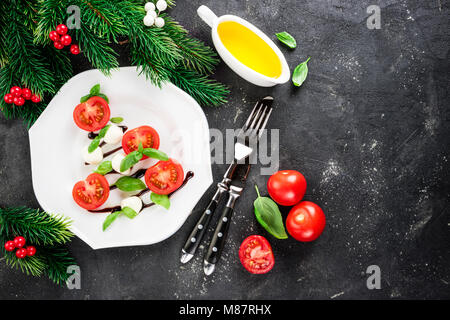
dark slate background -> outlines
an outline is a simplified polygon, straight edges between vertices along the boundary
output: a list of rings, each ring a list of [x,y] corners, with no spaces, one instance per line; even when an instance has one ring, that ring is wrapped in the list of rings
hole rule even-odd
[[[449,65],[450,15],[448,2],[441,0],[382,0],[378,1],[354,0],[270,0],[180,1],[170,13],[194,35],[210,43],[209,28],[195,15],[198,5],[206,4],[218,14],[234,14],[249,20],[275,39],[275,32],[288,31],[298,40],[298,48],[293,51],[283,49],[291,69],[311,55],[309,78],[301,88],[294,88],[290,83],[270,89],[259,88],[242,80],[221,63],[214,76],[232,89],[228,104],[218,108],[204,108],[210,127],[222,129],[240,127],[255,100],[270,93],[276,98],[276,106],[268,128],[280,128],[280,165],[282,169],[297,169],[304,174],[308,182],[307,199],[317,203],[325,210],[327,225],[324,233],[315,243],[303,244],[291,239],[277,240],[269,236],[257,223],[252,210],[255,191],[250,186],[239,201],[222,261],[213,275],[207,279],[202,270],[203,248],[195,259],[187,265],[180,265],[179,252],[198,215],[197,211],[174,236],[159,244],[144,247],[118,248],[94,251],[76,237],[69,247],[81,267],[82,290],[71,290],[56,287],[48,279],[28,277],[0,263],[0,298],[93,299],[361,299],[450,298],[450,278],[449,139]],[[32,188],[27,130],[21,121],[7,121],[0,115],[0,205],[39,207]],[[248,274],[239,263],[237,253],[240,242],[249,234],[262,234],[271,241],[276,259],[275,267],[269,274],[261,276]],[[380,266],[382,274],[382,290],[367,290],[365,269],[372,264]],[[366,9],[371,3],[381,6],[382,30],[369,30],[366,26]],[[249,186],[257,183],[264,194],[267,177],[261,176],[256,166],[249,179]],[[87,70],[90,66],[81,55],[73,60],[76,73]],[[225,165],[213,165],[216,181],[225,171]],[[121,46],[121,66],[129,65],[126,48]],[[199,210],[213,193],[212,188],[199,205]]]

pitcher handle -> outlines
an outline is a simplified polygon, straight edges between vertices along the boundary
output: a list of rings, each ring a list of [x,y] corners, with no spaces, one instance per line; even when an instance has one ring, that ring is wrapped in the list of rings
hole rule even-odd
[[[198,8],[197,12],[201,19],[205,22],[212,28],[215,20],[218,19],[218,18],[211,9],[204,5],[203,5]]]

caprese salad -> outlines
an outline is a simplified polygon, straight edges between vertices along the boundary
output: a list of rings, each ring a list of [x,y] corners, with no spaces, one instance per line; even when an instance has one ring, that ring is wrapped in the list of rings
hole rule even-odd
[[[158,132],[150,126],[144,125],[130,130],[122,124],[123,118],[117,117],[111,118],[111,113],[108,97],[100,92],[100,85],[98,84],[91,88],[89,94],[81,98],[73,113],[74,122],[81,129],[88,132],[89,143],[82,150],[82,155],[85,165],[96,165],[96,169],[84,180],[78,182],[73,186],[72,194],[74,201],[82,208],[92,213],[110,213],[106,218],[103,224],[103,230],[107,229],[118,216],[123,215],[131,219],[135,217],[144,209],[154,205],[160,205],[169,210],[170,204],[170,196],[177,190],[184,186],[193,176],[193,172],[188,171],[185,178],[183,168],[177,160],[169,158],[167,154],[159,150],[160,140]],[[128,193],[136,193],[120,201],[120,205],[107,208],[99,208],[109,199],[110,191],[118,189]],[[134,166],[141,161],[150,158],[159,160],[156,164],[148,168],[133,171]],[[115,174],[119,177],[111,186],[105,176],[109,174]],[[142,201],[141,196],[151,191],[150,198],[151,202],[146,204]],[[107,146],[113,146],[111,150],[104,152],[102,148]],[[113,157],[108,160],[109,155]]]

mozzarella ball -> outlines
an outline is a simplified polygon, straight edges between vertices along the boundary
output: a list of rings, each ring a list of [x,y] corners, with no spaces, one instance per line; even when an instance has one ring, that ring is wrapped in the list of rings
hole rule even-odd
[[[134,196],[123,199],[121,202],[121,208],[128,207],[132,209],[137,213],[138,213],[141,211],[142,207],[143,206],[142,201],[139,197],[135,196]]]
[[[104,141],[108,144],[115,144],[119,143],[122,139],[123,135],[123,129],[115,125],[111,125],[108,129],[104,137]]]
[[[112,167],[115,171],[124,175],[129,175],[131,172],[131,168],[123,172],[120,171],[121,162],[125,157],[126,155],[123,153],[118,153],[112,158],[111,163],[112,163]]]
[[[167,6],[167,2],[164,0],[158,0],[156,4],[156,8],[161,12],[166,10],[168,5]]]
[[[91,153],[90,154],[88,150],[89,146],[87,146],[82,149],[82,156],[85,162],[89,164],[99,164],[103,159],[103,153],[101,148],[99,147],[98,147]]]
[[[155,20],[155,23],[156,27],[161,28],[165,25],[165,22],[163,18],[159,17],[158,16]]]
[[[157,16],[157,15],[156,11],[148,11],[146,15],[153,16],[151,17],[156,18]]]
[[[149,27],[153,25],[155,23],[155,19],[154,17],[150,15],[146,15],[143,20],[144,24],[144,25]]]
[[[152,2],[147,2],[145,5],[145,11],[155,11],[156,8],[154,3]]]

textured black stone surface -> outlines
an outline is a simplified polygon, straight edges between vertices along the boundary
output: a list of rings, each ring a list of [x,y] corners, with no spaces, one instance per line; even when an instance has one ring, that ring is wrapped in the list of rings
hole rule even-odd
[[[300,89],[287,84],[270,89],[259,88],[243,81],[222,63],[214,76],[232,89],[228,104],[218,108],[204,108],[210,127],[222,129],[240,127],[255,100],[269,93],[275,97],[275,110],[268,127],[280,129],[280,168],[301,170],[308,182],[307,199],[317,203],[325,210],[327,225],[324,233],[315,243],[303,244],[291,239],[277,240],[269,236],[257,223],[252,210],[255,193],[252,185],[257,183],[264,194],[267,177],[260,176],[257,165],[249,177],[248,188],[239,201],[222,261],[213,275],[207,278],[203,273],[201,262],[205,249],[187,265],[180,265],[179,252],[199,213],[194,213],[174,236],[159,244],[144,247],[118,248],[94,251],[76,237],[69,246],[82,269],[82,290],[59,289],[45,278],[31,278],[7,267],[0,261],[0,298],[93,299],[223,299],[311,299],[450,298],[450,225],[449,144],[450,140],[449,77],[450,10],[445,0],[370,0],[308,0],[188,1],[178,0],[178,6],[170,12],[196,36],[210,43],[209,30],[196,14],[198,5],[206,4],[218,14],[235,14],[249,20],[275,39],[275,32],[288,31],[298,40],[298,48],[294,50],[282,49],[291,67],[311,56],[309,77]],[[21,121],[7,121],[0,115],[0,206],[38,206],[32,188],[27,130]],[[270,240],[277,261],[272,272],[262,276],[248,274],[239,263],[237,253],[240,242],[249,234],[262,234]],[[367,290],[365,269],[374,263],[381,268],[381,290]],[[368,30],[366,8],[373,3],[381,6],[382,30]],[[77,73],[91,68],[81,55],[73,60]],[[225,171],[225,165],[213,165],[216,182]],[[129,65],[126,48],[121,46],[121,65]],[[199,209],[206,204],[212,188],[199,204]]]

